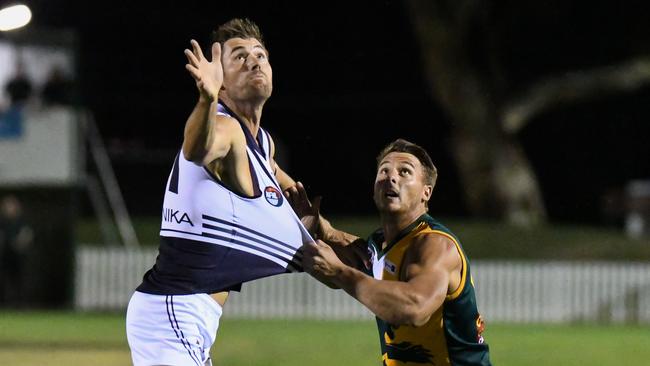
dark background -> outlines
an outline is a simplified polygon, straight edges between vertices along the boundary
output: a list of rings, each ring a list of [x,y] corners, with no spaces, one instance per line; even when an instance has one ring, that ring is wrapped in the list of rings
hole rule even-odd
[[[164,186],[174,156],[181,144],[183,125],[198,96],[193,81],[184,68],[186,60],[183,51],[194,37],[207,49],[210,30],[233,17],[248,17],[260,25],[270,52],[274,75],[274,93],[265,108],[262,126],[271,132],[278,146],[277,159],[294,178],[305,182],[310,193],[324,195],[322,210],[327,214],[372,212],[371,190],[374,177],[374,158],[383,145],[401,136],[427,148],[441,173],[433,199],[432,212],[437,215],[466,216],[461,187],[449,150],[451,122],[429,94],[423,75],[423,66],[406,9],[401,1],[304,2],[284,1],[83,2],[42,0],[27,2],[33,9],[33,27],[74,29],[77,33],[78,61],[78,83],[82,103],[92,109],[109,150],[129,211],[136,215],[159,215]],[[604,196],[619,193],[630,179],[650,178],[649,86],[633,92],[621,93],[558,107],[539,115],[519,135],[538,176],[551,221],[601,224],[620,223],[620,219],[604,212]],[[555,0],[540,2],[494,1],[491,16],[500,40],[497,51],[513,94],[544,76],[615,63],[650,53],[650,23],[644,2],[591,1],[585,2]],[[479,65],[488,52],[477,36],[474,58]]]

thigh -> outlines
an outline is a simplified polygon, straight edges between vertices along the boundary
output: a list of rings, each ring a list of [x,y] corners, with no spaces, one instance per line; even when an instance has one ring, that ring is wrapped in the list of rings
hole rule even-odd
[[[193,365],[202,366],[210,363],[209,352],[217,330],[219,313],[205,311],[204,299],[200,294],[179,296],[153,295],[135,292],[128,305],[126,325],[128,342],[131,349],[134,366],[147,365]]]

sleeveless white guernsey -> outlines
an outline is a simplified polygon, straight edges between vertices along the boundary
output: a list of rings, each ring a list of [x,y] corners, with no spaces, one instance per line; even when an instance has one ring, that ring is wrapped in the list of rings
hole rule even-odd
[[[217,113],[238,119],[247,141],[247,154],[255,193],[253,197],[245,197],[229,189],[204,167],[186,160],[181,150],[176,158],[166,186],[163,207],[159,254],[154,267],[145,274],[143,282],[137,290],[145,293],[171,295],[214,292],[237,289],[244,282],[281,273],[302,271],[299,248],[306,242],[313,241],[285,198],[271,167],[270,138],[267,132],[260,128],[257,139],[253,138],[247,127],[225,105],[219,104]]]

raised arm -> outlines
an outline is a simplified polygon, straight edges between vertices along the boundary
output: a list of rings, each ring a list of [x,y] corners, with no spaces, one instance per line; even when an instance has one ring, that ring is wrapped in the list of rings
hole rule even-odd
[[[399,281],[378,280],[341,262],[330,247],[322,242],[305,246],[303,261],[305,270],[317,278],[321,277],[344,290],[359,301],[380,318],[394,325],[408,325],[419,326],[425,324],[444,301],[448,292],[454,289],[459,282],[459,275],[462,262],[455,246],[447,237],[435,234],[426,234],[416,238],[407,251],[405,259],[403,278]]]
[[[204,56],[200,47],[195,40],[191,40],[192,51],[185,49],[185,54],[188,60],[186,68],[195,81],[199,94],[199,100],[187,120],[184,131],[183,152],[186,159],[200,165],[206,165],[228,153],[232,137],[225,117],[218,117],[216,113],[218,94],[223,82],[223,70],[221,62],[221,51],[220,44],[216,41],[212,46],[212,61],[208,61]]]

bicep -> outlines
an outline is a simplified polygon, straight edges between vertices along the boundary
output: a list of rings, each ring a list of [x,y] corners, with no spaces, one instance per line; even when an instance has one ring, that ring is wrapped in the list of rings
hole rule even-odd
[[[229,153],[236,138],[238,130],[236,125],[229,118],[221,116],[217,116],[206,147],[206,153],[202,161],[203,165],[207,165],[217,160],[225,157]]]
[[[444,301],[448,292],[453,273],[459,270],[460,260],[456,247],[450,240],[442,236],[433,234],[419,239],[406,254],[405,260],[407,264],[404,268],[402,275],[404,280],[409,284],[412,292],[422,300],[422,304],[427,308],[428,312],[433,313]]]

